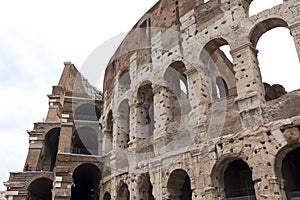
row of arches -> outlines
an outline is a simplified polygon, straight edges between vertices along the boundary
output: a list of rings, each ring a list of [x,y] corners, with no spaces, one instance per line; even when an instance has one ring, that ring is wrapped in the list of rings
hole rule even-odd
[[[72,135],[71,142],[71,146],[70,153],[78,154],[93,155],[97,155],[101,154],[101,148],[102,140],[101,142],[102,136],[99,129],[98,133],[96,129],[89,126],[82,126],[75,130]],[[59,143],[60,134],[61,128],[53,128],[46,133],[44,140],[44,147],[42,152],[41,161],[38,165],[36,170],[51,171],[53,170],[55,166]]]
[[[256,199],[255,192],[254,182],[252,178],[252,171],[246,162],[241,159],[235,158],[237,159],[231,159],[217,174],[212,175],[215,179],[217,186],[223,188],[226,199]],[[79,200],[84,199],[97,200],[101,197],[99,184],[102,177],[101,172],[97,166],[93,164],[86,163],[79,166],[74,170],[72,178],[73,182],[71,189],[71,200]],[[281,169],[278,176],[284,178],[284,189],[287,199],[292,199],[300,196],[300,146],[288,152],[282,160],[280,165]],[[181,169],[176,169],[168,176],[167,187],[167,198],[171,199],[192,200],[193,190],[191,182],[191,178],[185,170]],[[42,177],[32,181],[28,187],[28,192],[27,199],[34,200],[44,199],[42,200],[52,199],[52,194],[53,182],[48,178]],[[154,200],[152,183],[151,183],[149,174],[147,173],[138,176],[137,189],[140,195],[142,195],[144,199]],[[130,191],[128,186],[126,183],[121,181],[117,188],[117,200],[130,200]],[[105,200],[111,199],[111,194],[107,191],[103,196]]]
[[[88,163],[78,166],[74,171],[72,177],[71,195],[70,200],[99,200],[100,191],[99,186],[101,178],[101,172],[97,166],[93,164]],[[27,189],[28,192],[27,197],[28,200],[52,200],[52,196],[53,182],[50,178],[42,177],[36,179],[30,183]]]

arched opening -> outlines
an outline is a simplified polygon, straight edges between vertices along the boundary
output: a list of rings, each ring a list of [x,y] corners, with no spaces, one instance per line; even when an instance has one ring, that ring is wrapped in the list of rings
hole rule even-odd
[[[55,128],[53,129],[52,129],[46,134],[45,139],[45,144],[44,149],[45,147],[44,153],[44,157],[43,166],[42,170],[48,171],[48,170],[52,171],[55,166],[56,158],[57,155],[59,142],[60,128]]]
[[[228,96],[228,87],[224,79],[223,78],[218,76],[216,79],[215,91],[214,98],[216,99],[220,99],[224,98]]]
[[[256,199],[255,196],[254,183],[252,180],[252,173],[247,163],[241,160],[235,160],[229,164],[224,174],[224,188],[226,196],[226,199]]]
[[[130,194],[127,184],[126,184],[122,182],[121,185],[118,190],[117,197],[116,199],[121,200],[130,200]]]
[[[27,199],[30,200],[52,200],[52,191],[51,193],[52,187],[52,180],[51,180],[47,178],[38,178],[31,183],[28,188],[28,192]]]
[[[117,142],[117,146],[122,149],[124,149],[128,148],[129,139],[130,129],[130,109],[128,101],[128,99],[124,99],[119,106],[118,112],[118,127]]]
[[[283,0],[277,0],[267,1],[255,0],[251,0],[251,4],[249,10],[249,15],[251,16],[256,14],[267,9],[271,8],[275,6],[283,3]]]
[[[284,189],[286,193],[288,200],[297,199],[300,197],[300,147],[297,148],[288,153],[282,161],[282,166],[281,171],[284,181]]]
[[[219,99],[218,95],[220,98],[228,96],[236,96],[236,83],[235,72],[233,68],[233,62],[232,64],[233,59],[230,53],[230,48],[228,43],[225,39],[221,38],[215,38],[207,43],[204,47],[200,55],[200,60],[202,64],[202,68],[210,80],[211,82],[211,96],[210,94],[212,100]]]
[[[295,47],[294,42],[289,29],[287,29],[288,25],[284,20],[277,18],[271,18],[261,22],[255,26],[252,30],[250,34],[250,38],[253,46],[259,50],[258,57],[262,80],[264,82],[265,96],[266,100],[272,100],[277,98],[291,91],[299,88],[299,80],[298,75],[300,71],[297,53]],[[295,51],[291,51],[292,48]]]
[[[99,189],[99,185],[101,178],[101,173],[97,166],[96,166],[92,164],[83,164],[78,167],[77,167],[73,173],[73,184],[71,188],[71,200],[99,200],[100,191]]]
[[[98,121],[100,118],[101,113],[100,112],[99,107],[98,109],[95,105],[89,104],[82,104],[84,105],[80,105],[75,111],[74,119],[76,120],[93,121]]]
[[[154,131],[154,113],[153,94],[152,85],[151,83],[147,83],[143,85],[138,89],[137,101],[138,107],[137,116],[136,118],[140,136],[138,137],[143,138],[148,138],[152,136]]]
[[[98,133],[93,129],[89,127],[83,127],[78,129],[73,133],[72,140],[72,152],[76,154],[94,155],[98,155]]]
[[[109,192],[105,192],[104,197],[103,195],[103,200],[111,200],[111,196]]]
[[[275,99],[293,90],[299,89],[299,85],[300,83],[299,78],[300,70],[297,53],[294,44],[293,39],[290,34],[290,31],[286,28],[275,28],[262,35],[258,42],[257,47],[259,51],[258,56],[262,78],[263,83],[264,81],[266,100],[270,100]],[[274,45],[270,46],[276,41],[277,48],[274,48]],[[277,39],[280,38],[280,40]]]
[[[178,170],[173,171],[170,176],[167,184],[167,188],[169,195],[169,197],[167,198],[173,199],[188,200],[192,200],[191,180],[187,172],[181,169],[176,169]]]
[[[141,174],[138,179],[138,185],[139,199],[141,199],[154,200],[153,191],[153,186],[150,180],[150,178],[149,173],[143,173],[145,174]]]
[[[123,72],[121,75],[120,73],[119,80],[118,88],[119,92],[119,95],[123,95],[124,93],[130,89],[131,80],[130,77],[129,71],[127,71]]]
[[[188,87],[187,78],[185,74],[184,73],[186,70],[185,64],[183,62],[179,61],[175,61],[168,67],[164,75],[164,78],[167,82],[167,86],[176,96],[179,100],[182,97],[186,97],[188,94]]]

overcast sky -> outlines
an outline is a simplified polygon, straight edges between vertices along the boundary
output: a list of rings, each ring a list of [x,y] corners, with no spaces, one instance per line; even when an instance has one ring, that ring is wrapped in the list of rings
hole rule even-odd
[[[62,0],[43,1],[33,0],[19,1],[13,0],[9,1],[1,1],[0,6],[0,91],[1,95],[0,114],[0,150],[0,182],[7,181],[10,171],[22,171],[28,150],[28,135],[25,131],[33,128],[33,122],[43,121],[47,113],[48,101],[46,94],[50,94],[52,86],[57,84],[64,65],[63,61],[72,61],[79,69],[91,52],[104,42],[113,36],[129,31],[137,21],[157,0],[112,0],[108,1],[90,0],[86,1]],[[299,84],[297,77],[300,73],[296,53],[288,30],[274,29],[262,37],[258,44],[259,54],[261,68],[264,80],[272,84],[281,83],[290,91],[298,88]],[[255,13],[264,8],[270,7],[282,2],[282,0],[255,0],[252,4],[251,13]],[[288,76],[276,70],[294,70]],[[268,80],[269,75],[276,78]],[[0,184],[0,191],[5,188]],[[279,47],[277,52],[275,46]],[[287,82],[291,83],[286,86]]]

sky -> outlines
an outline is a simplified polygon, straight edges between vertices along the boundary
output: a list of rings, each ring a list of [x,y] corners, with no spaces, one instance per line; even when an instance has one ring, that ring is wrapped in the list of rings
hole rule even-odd
[[[79,70],[88,56],[100,45],[112,37],[130,30],[140,17],[158,1],[156,0],[113,0],[107,1],[91,0],[85,1],[63,0],[42,1],[34,0],[13,0],[9,1],[0,1],[0,91],[1,97],[0,110],[0,158],[1,162],[0,169],[0,190],[6,189],[1,183],[8,180],[9,171],[22,171],[28,151],[28,135],[25,131],[33,128],[33,122],[41,122],[46,117],[48,106],[48,99],[46,95],[51,93],[52,86],[57,84],[64,66],[64,61],[72,61]],[[277,28],[263,35],[257,46],[259,52],[258,56],[263,76],[263,80],[272,84],[277,83],[285,85],[289,82],[285,89],[289,91],[299,88],[299,81],[296,76],[300,74],[300,68],[293,42],[288,30]],[[254,0],[249,13],[254,14],[266,8],[282,3],[282,0]],[[282,69],[293,72],[287,75],[282,73]],[[278,48],[274,48],[274,40],[276,44]]]

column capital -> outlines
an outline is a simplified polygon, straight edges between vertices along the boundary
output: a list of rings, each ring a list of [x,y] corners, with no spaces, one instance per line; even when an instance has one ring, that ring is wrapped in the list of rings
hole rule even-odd
[[[252,43],[251,42],[247,42],[249,43],[246,43],[230,51],[230,54],[233,54],[238,53],[238,52],[247,48],[250,49],[256,53],[258,53],[258,50],[255,48],[254,48]]]

